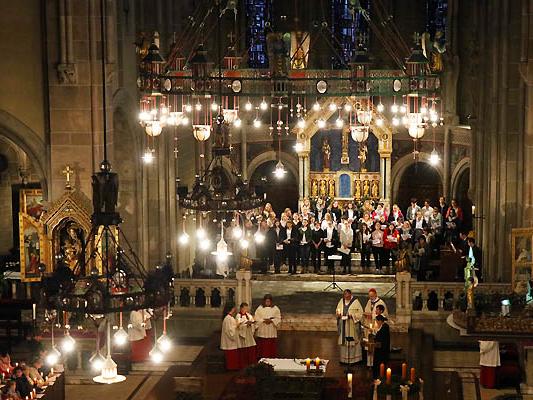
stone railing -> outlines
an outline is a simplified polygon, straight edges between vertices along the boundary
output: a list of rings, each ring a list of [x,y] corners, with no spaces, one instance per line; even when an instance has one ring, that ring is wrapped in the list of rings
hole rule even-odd
[[[247,302],[251,305],[251,271],[237,271],[236,275],[236,279],[177,279],[174,281],[175,299],[175,309],[202,308],[211,308],[218,309],[222,308],[228,303],[233,303],[237,305],[243,302]]]
[[[396,276],[397,281],[396,302],[396,312],[398,321],[409,324],[413,315],[430,312],[451,312],[457,308],[457,303],[464,291],[464,284],[461,282],[419,282],[412,280],[410,273],[398,273]],[[480,293],[509,293],[512,286],[508,283],[481,283],[476,287],[475,292]]]

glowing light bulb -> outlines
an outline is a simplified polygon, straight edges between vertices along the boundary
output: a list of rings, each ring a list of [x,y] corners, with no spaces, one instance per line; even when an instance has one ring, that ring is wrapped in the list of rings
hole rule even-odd
[[[142,121],[146,121],[150,119],[150,114],[148,112],[144,111],[139,113],[139,120]]]
[[[245,105],[245,110],[247,111],[251,111],[253,107],[251,102],[249,101],[247,101]]]
[[[350,112],[352,109],[352,105],[350,103],[346,103],[344,106],[344,110],[347,112]]]
[[[151,359],[154,363],[158,363],[162,362],[163,358],[163,353],[161,352],[156,344],[150,352],[149,354]]]
[[[262,244],[265,240],[265,235],[260,232],[256,232],[256,234],[254,236],[255,242],[258,244]]]
[[[427,111],[427,107],[423,106],[420,108],[420,113],[422,114],[426,114],[428,110]]]
[[[301,119],[298,119],[297,123],[297,127],[301,129],[305,128],[305,120],[303,118],[299,118]]]
[[[304,146],[303,143],[299,142],[297,142],[294,146],[295,151],[299,153],[300,152],[304,150]]]
[[[320,104],[318,102],[318,101],[314,103],[312,107],[313,110],[315,111],[319,111],[321,108]]]
[[[204,228],[198,228],[196,232],[196,235],[199,240],[203,240],[206,236],[206,232]]]
[[[335,122],[335,124],[337,128],[342,128],[344,124],[344,123],[343,119],[339,118],[337,118]]]
[[[377,106],[377,111],[381,113],[382,112],[384,111],[384,105],[380,102]]]
[[[146,164],[150,164],[153,162],[154,158],[153,153],[150,149],[146,150],[142,157],[143,162]]]
[[[192,106],[189,104],[188,103],[185,107],[185,111],[189,113],[192,112]]]
[[[62,349],[64,353],[68,353],[72,352],[75,348],[76,343],[74,339],[71,337],[69,332],[67,331],[61,342],[61,349]]]
[[[114,333],[113,338],[114,343],[118,346],[122,346],[126,344],[128,340],[128,333],[121,327],[117,330],[118,331]]]
[[[400,125],[400,121],[397,117],[393,117],[392,120],[392,125],[394,126],[398,126]]]
[[[433,111],[434,112],[430,112],[430,121],[433,122],[437,122],[439,120],[438,115],[437,113]]]
[[[181,245],[186,245],[189,241],[189,235],[185,232],[184,232],[179,236],[178,240]]]
[[[202,107],[201,102],[200,104],[199,102],[195,104],[195,110],[197,111],[201,111],[202,109]]]
[[[58,362],[61,356],[61,354],[54,346],[47,354],[45,360],[48,366],[55,366]]]
[[[391,112],[393,113],[397,113],[398,111],[398,105],[394,104],[391,107]]]
[[[238,226],[237,226],[233,228],[232,233],[233,238],[238,239],[240,239],[242,235],[242,229]]]
[[[380,127],[383,126],[384,122],[382,118],[378,118],[377,120],[376,118],[376,125]]]
[[[249,245],[249,241],[245,239],[241,239],[240,241],[240,245],[242,249],[247,249]]]
[[[408,125],[409,121],[409,119],[405,116],[404,115],[401,119],[402,124],[407,125]]]
[[[159,338],[157,341],[158,346],[161,351],[161,352],[166,353],[172,348],[172,342],[168,336],[164,332]]]
[[[333,102],[331,102],[328,107],[330,111],[334,111],[337,110],[337,105]]]
[[[238,128],[241,127],[242,123],[242,121],[238,118],[234,121],[233,125]]]
[[[208,250],[210,248],[211,244],[210,240],[206,238],[204,238],[199,244],[200,249],[204,251]]]
[[[260,109],[264,111],[267,110],[268,106],[267,102],[263,99],[260,104]]]
[[[254,128],[260,128],[261,126],[261,121],[258,119],[254,119],[253,124]]]
[[[181,120],[181,125],[186,126],[189,124],[189,118],[185,116],[183,116]]]
[[[211,105],[211,110],[213,111],[217,111],[218,109],[218,104],[215,102],[214,101]]]
[[[322,129],[325,128],[326,124],[326,121],[322,119],[319,119],[317,122],[317,124],[318,128]]]
[[[431,153],[429,159],[430,164],[434,166],[438,164],[440,160],[440,157],[436,150],[434,149]]]
[[[102,369],[105,361],[105,359],[98,350],[97,352],[93,354],[89,360],[92,369],[96,372],[101,372]]]
[[[399,111],[402,113],[406,113],[407,111],[407,109],[405,105],[401,105],[403,106],[400,106]]]

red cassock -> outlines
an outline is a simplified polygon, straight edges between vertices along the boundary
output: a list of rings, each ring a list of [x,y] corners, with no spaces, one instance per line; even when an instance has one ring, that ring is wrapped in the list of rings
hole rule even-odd
[[[257,345],[257,355],[259,359],[264,358],[277,358],[277,338],[268,338],[256,337]]]
[[[152,330],[147,330],[144,339],[133,341],[130,342],[131,346],[131,362],[142,362],[147,360],[149,356],[149,353],[153,346],[152,337]]]
[[[238,349],[240,362],[240,368],[245,368],[250,365],[255,364],[257,361],[257,355],[256,346],[250,346],[252,347],[247,347]]]
[[[234,349],[232,350],[224,350],[225,358],[225,364],[226,370],[239,370],[241,364],[239,351],[238,349]]]
[[[483,387],[491,389],[496,387],[496,367],[494,367],[480,366],[480,383]]]

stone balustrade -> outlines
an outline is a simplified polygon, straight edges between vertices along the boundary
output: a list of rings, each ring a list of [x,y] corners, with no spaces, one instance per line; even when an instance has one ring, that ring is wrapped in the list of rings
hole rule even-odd
[[[251,278],[251,272],[242,270],[236,272],[236,279],[177,279],[174,281],[175,293],[175,309],[200,308],[213,308],[218,309],[222,308],[228,303],[233,303],[237,305],[243,302],[247,302],[251,306],[252,295]]]

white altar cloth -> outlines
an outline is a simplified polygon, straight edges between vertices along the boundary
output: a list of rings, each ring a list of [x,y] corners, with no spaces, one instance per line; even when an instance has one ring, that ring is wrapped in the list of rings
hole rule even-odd
[[[297,359],[267,358],[263,358],[258,361],[273,366],[275,372],[286,373],[301,373],[305,374],[307,370],[305,362],[305,359]],[[320,368],[322,372],[325,372],[329,360],[323,360],[322,358]],[[311,359],[311,371],[315,370],[314,359]]]

